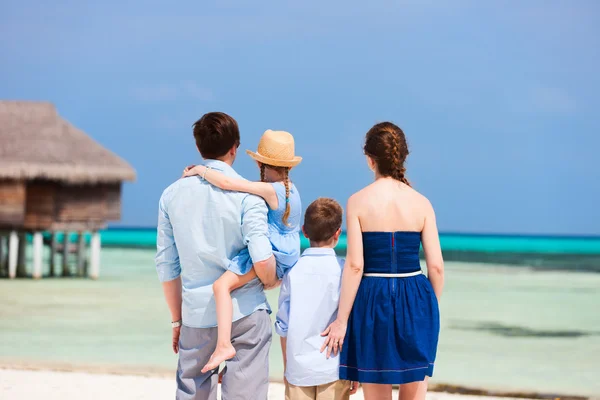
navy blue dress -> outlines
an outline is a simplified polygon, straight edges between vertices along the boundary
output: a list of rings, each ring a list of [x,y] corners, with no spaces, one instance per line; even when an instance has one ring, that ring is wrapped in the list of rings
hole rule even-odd
[[[437,298],[429,281],[424,274],[407,277],[374,277],[364,276],[360,284],[348,323],[348,327],[340,357],[340,378],[363,383],[392,384],[401,384],[424,380],[426,376],[432,376],[437,348],[440,324]],[[363,232],[364,262],[364,273],[391,274],[416,272],[421,270],[419,258],[421,232]]]

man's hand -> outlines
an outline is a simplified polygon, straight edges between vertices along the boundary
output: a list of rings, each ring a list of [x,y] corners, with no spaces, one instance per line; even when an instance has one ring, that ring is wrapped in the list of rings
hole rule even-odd
[[[358,382],[351,381],[350,391],[350,395],[356,394],[360,386],[360,383]]]
[[[277,280],[274,282],[272,282],[268,284],[263,284],[265,290],[271,290],[277,288],[281,286],[281,280]]]
[[[181,278],[180,276],[175,279],[168,281],[162,283],[164,293],[167,304],[170,311],[172,322],[182,320],[182,287]],[[179,350],[179,341],[181,326],[180,327],[172,328],[172,347],[175,354],[177,354]]]
[[[172,328],[172,347],[175,354],[178,354],[179,350],[179,339],[180,335],[181,327],[175,327],[177,328]]]
[[[276,269],[276,264],[275,259],[272,254],[268,259],[258,262],[254,263],[253,267],[256,274],[262,283],[265,289],[268,290],[279,286],[280,282],[277,276]]]

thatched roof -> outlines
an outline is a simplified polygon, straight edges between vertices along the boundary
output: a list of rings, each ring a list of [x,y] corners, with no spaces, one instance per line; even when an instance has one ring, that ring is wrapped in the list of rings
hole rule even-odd
[[[93,183],[110,183],[135,180],[135,171],[129,164],[59,116],[52,103],[24,101],[0,101],[0,179],[40,179],[59,180],[74,184]]]

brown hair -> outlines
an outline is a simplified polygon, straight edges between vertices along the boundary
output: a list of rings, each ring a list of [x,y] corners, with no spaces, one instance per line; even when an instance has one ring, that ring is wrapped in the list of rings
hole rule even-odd
[[[311,242],[325,242],[330,240],[340,228],[342,224],[343,209],[337,201],[329,198],[319,198],[310,204],[305,212],[304,229],[306,235]]]
[[[390,122],[383,122],[375,125],[367,132],[364,148],[365,154],[371,157],[376,163],[379,174],[386,177],[389,176],[410,186],[409,181],[405,178],[406,169],[404,164],[409,153],[405,135],[401,128]]]
[[[211,112],[204,115],[197,121],[193,125],[193,133],[197,147],[204,159],[217,159],[226,155],[231,148],[240,144],[240,135],[237,122],[230,116],[221,112]]]
[[[291,209],[289,202],[290,189],[289,182],[289,172],[291,168],[287,167],[282,167],[267,165],[263,163],[260,163],[260,180],[265,183],[265,168],[269,168],[274,170],[283,175],[283,180],[286,191],[286,196],[285,200],[286,206],[285,211],[282,217],[282,220],[285,225],[287,225]]]

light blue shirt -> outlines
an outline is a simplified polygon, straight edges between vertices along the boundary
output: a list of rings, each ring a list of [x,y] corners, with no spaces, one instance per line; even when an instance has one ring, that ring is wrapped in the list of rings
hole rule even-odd
[[[265,261],[273,254],[268,235],[267,207],[263,199],[247,193],[224,191],[195,176],[179,180],[167,188],[161,196],[159,207],[156,266],[160,282],[169,281],[181,276],[183,289],[182,315],[183,325],[200,329],[217,326],[215,303],[211,286],[227,269],[232,258],[247,246],[253,262]],[[263,308],[270,311],[261,282],[256,279],[232,293],[233,305],[233,322]],[[204,164],[229,176],[240,178],[231,166],[221,161],[209,160]]]
[[[281,287],[278,310],[275,326],[276,332],[283,337],[287,337],[287,352],[286,378],[290,384],[297,386],[315,386],[330,383],[339,379],[339,355],[328,359],[320,350],[325,338],[320,335],[336,317],[340,294],[342,263],[331,248],[310,248],[305,250],[295,266],[284,277]]]

